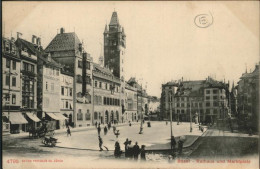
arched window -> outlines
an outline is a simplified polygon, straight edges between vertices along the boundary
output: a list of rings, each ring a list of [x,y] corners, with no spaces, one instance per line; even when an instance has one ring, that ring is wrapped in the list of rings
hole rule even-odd
[[[90,120],[90,114],[88,109],[86,114],[85,112],[85,120]]]
[[[94,112],[94,120],[97,120],[98,118],[98,113],[96,112]]]
[[[78,108],[77,119],[78,121],[82,121],[83,119],[83,115],[80,108],[79,110]]]
[[[106,97],[103,98],[104,102],[103,102],[105,106],[107,104],[106,99]]]

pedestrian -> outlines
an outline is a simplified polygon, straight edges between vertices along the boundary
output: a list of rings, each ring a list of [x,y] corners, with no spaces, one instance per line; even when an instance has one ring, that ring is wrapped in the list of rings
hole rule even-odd
[[[183,153],[182,152],[183,145],[183,141],[181,140],[178,141],[178,146],[179,154]]]
[[[99,145],[100,151],[103,151],[102,147],[103,143],[103,141],[101,137],[99,135],[98,137],[99,141]]]
[[[128,140],[128,137],[124,143],[125,147],[125,157],[129,157],[129,145],[131,141]]]
[[[119,142],[117,140],[115,143],[115,148],[114,155],[116,158],[120,157],[120,156],[122,153]]]
[[[168,125],[168,121],[166,121],[166,125]]]
[[[100,122],[98,124],[100,127]]]
[[[146,158],[145,149],[145,145],[142,145],[141,148],[140,152],[141,160],[144,160],[145,162]]]
[[[136,142],[133,148],[133,153],[135,161],[136,160],[138,160],[138,157],[140,152],[140,148],[138,144],[138,142]]]
[[[131,122],[129,120],[129,125],[131,128]]]
[[[117,129],[115,134],[118,139],[119,134],[120,136],[119,129],[118,131]]]
[[[101,127],[99,125],[97,129],[98,131],[98,135],[100,135]]]
[[[113,131],[115,135],[116,128],[117,127],[113,126]]]
[[[69,127],[68,125],[67,132],[67,136],[70,135],[71,137],[71,132]]]
[[[172,149],[174,153],[176,145],[176,141],[173,135],[171,138],[171,151]]]
[[[106,135],[108,130],[107,129],[106,125],[104,128],[104,135]]]
[[[133,141],[129,141],[128,143],[127,152],[127,157],[132,158],[133,158],[133,145],[131,145],[131,142]]]
[[[97,128],[97,120],[95,123],[95,127]]]

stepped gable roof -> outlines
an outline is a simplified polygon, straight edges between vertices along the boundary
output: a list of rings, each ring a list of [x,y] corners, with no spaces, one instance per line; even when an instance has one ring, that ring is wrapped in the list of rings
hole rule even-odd
[[[72,32],[73,33],[61,33],[56,35],[54,39],[50,42],[48,46],[46,47],[45,52],[59,51],[74,50],[78,49],[80,43],[81,43],[76,33]]]
[[[114,11],[112,15],[111,20],[109,25],[119,25],[119,21],[118,16],[116,11]]]
[[[94,70],[99,71],[108,75],[113,76],[113,73],[108,69],[104,67],[101,67],[99,64],[93,63]]]

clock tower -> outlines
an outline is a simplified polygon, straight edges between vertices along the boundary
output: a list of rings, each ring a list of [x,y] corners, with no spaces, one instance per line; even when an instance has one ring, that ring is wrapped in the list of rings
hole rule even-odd
[[[118,16],[116,11],[114,11],[111,18],[109,25],[105,25],[105,30],[103,34],[104,36],[104,66],[108,68],[113,71],[114,76],[120,78],[123,82],[124,80],[124,62],[126,43],[126,36],[124,30],[124,29],[119,23],[119,21]]]

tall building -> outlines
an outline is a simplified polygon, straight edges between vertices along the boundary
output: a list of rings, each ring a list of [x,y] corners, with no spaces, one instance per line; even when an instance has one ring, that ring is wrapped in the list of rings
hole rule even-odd
[[[119,23],[119,19],[117,13],[118,12],[113,12],[110,22],[108,26],[106,24],[105,29],[105,30],[103,34],[104,36],[104,66],[109,68],[109,69],[113,71],[113,74],[117,77],[121,79],[124,79],[124,62],[126,43],[126,36],[124,30],[124,29]]]
[[[61,65],[54,61],[52,58],[50,53],[46,53],[40,52],[42,53],[38,55],[37,74],[37,99],[38,117],[43,118],[49,121],[48,124],[49,128],[54,130],[57,129],[64,127],[64,122],[65,118],[60,112],[60,77],[60,73]]]
[[[16,46],[14,38],[10,39],[12,40],[2,37],[2,113],[3,111],[2,118],[2,129],[3,133],[10,133],[8,132],[14,133],[19,132],[22,128],[22,124],[26,124],[27,122],[23,116],[20,111],[22,104],[21,90],[20,81],[21,80],[20,71],[21,60],[20,58],[19,51]],[[11,126],[11,131],[10,128],[10,124]]]
[[[143,118],[148,117],[147,114],[149,110],[147,109],[149,108],[148,103],[148,93],[147,95],[146,91],[143,86],[138,83],[135,78],[131,77],[128,81],[127,84],[135,88],[136,88],[137,92],[137,109],[138,119],[145,119]]]
[[[66,69],[68,68],[64,66],[61,70],[60,81],[61,90],[60,91],[60,110],[61,114],[62,114],[68,118],[67,122],[67,126],[68,125],[72,126],[73,116],[73,104],[75,100],[73,98],[73,89],[74,91],[73,84],[73,73]],[[63,124],[62,125],[63,127]]]
[[[48,45],[45,50],[46,53],[50,53],[53,59],[57,62],[67,67],[67,70],[73,74],[73,100],[75,100],[73,104],[73,120],[72,125],[76,127],[87,126],[93,124],[93,107],[91,103],[93,102],[92,91],[92,70],[93,66],[92,63],[93,61],[89,54],[85,51],[77,35],[73,32],[69,33],[65,33],[65,29],[61,27],[60,31]]]
[[[34,35],[32,35],[32,41],[30,42],[21,38],[17,32],[17,38],[16,42],[15,42],[18,48],[21,59],[21,74],[22,96],[22,104],[21,111],[29,117],[28,120],[28,125],[23,125],[22,128],[23,131],[27,131],[31,127],[35,127],[40,120],[37,116],[37,64],[38,56],[42,50],[41,43],[41,38],[37,37]]]
[[[138,120],[137,107],[137,88],[134,87],[130,85],[126,82],[125,87],[125,105],[124,110],[125,108],[124,118],[125,122],[132,121],[136,121]]]
[[[228,100],[226,96],[226,91],[227,93],[228,88],[227,84],[214,80],[210,77],[205,80],[191,81],[185,81],[181,80],[173,82],[169,82],[162,85],[161,106],[161,112],[160,117],[164,119],[170,119],[170,113],[172,113],[173,120],[180,121],[190,121],[192,117],[192,119],[199,120],[202,122],[208,123],[215,122],[219,119],[228,118]]]
[[[110,122],[114,123],[115,122],[122,122],[122,112],[120,96],[121,96],[120,84],[120,79],[114,76],[112,72],[110,70],[95,63],[93,63],[93,94],[94,98],[93,105],[94,114],[93,119],[94,117],[94,123],[108,124]]]
[[[249,73],[245,72],[240,78],[237,89],[238,89],[238,97],[237,95],[238,103],[238,118],[244,123],[240,123],[245,127],[249,127],[256,131],[258,130],[258,126],[259,120],[258,122],[259,116],[259,65],[258,63],[255,67],[254,71]]]

